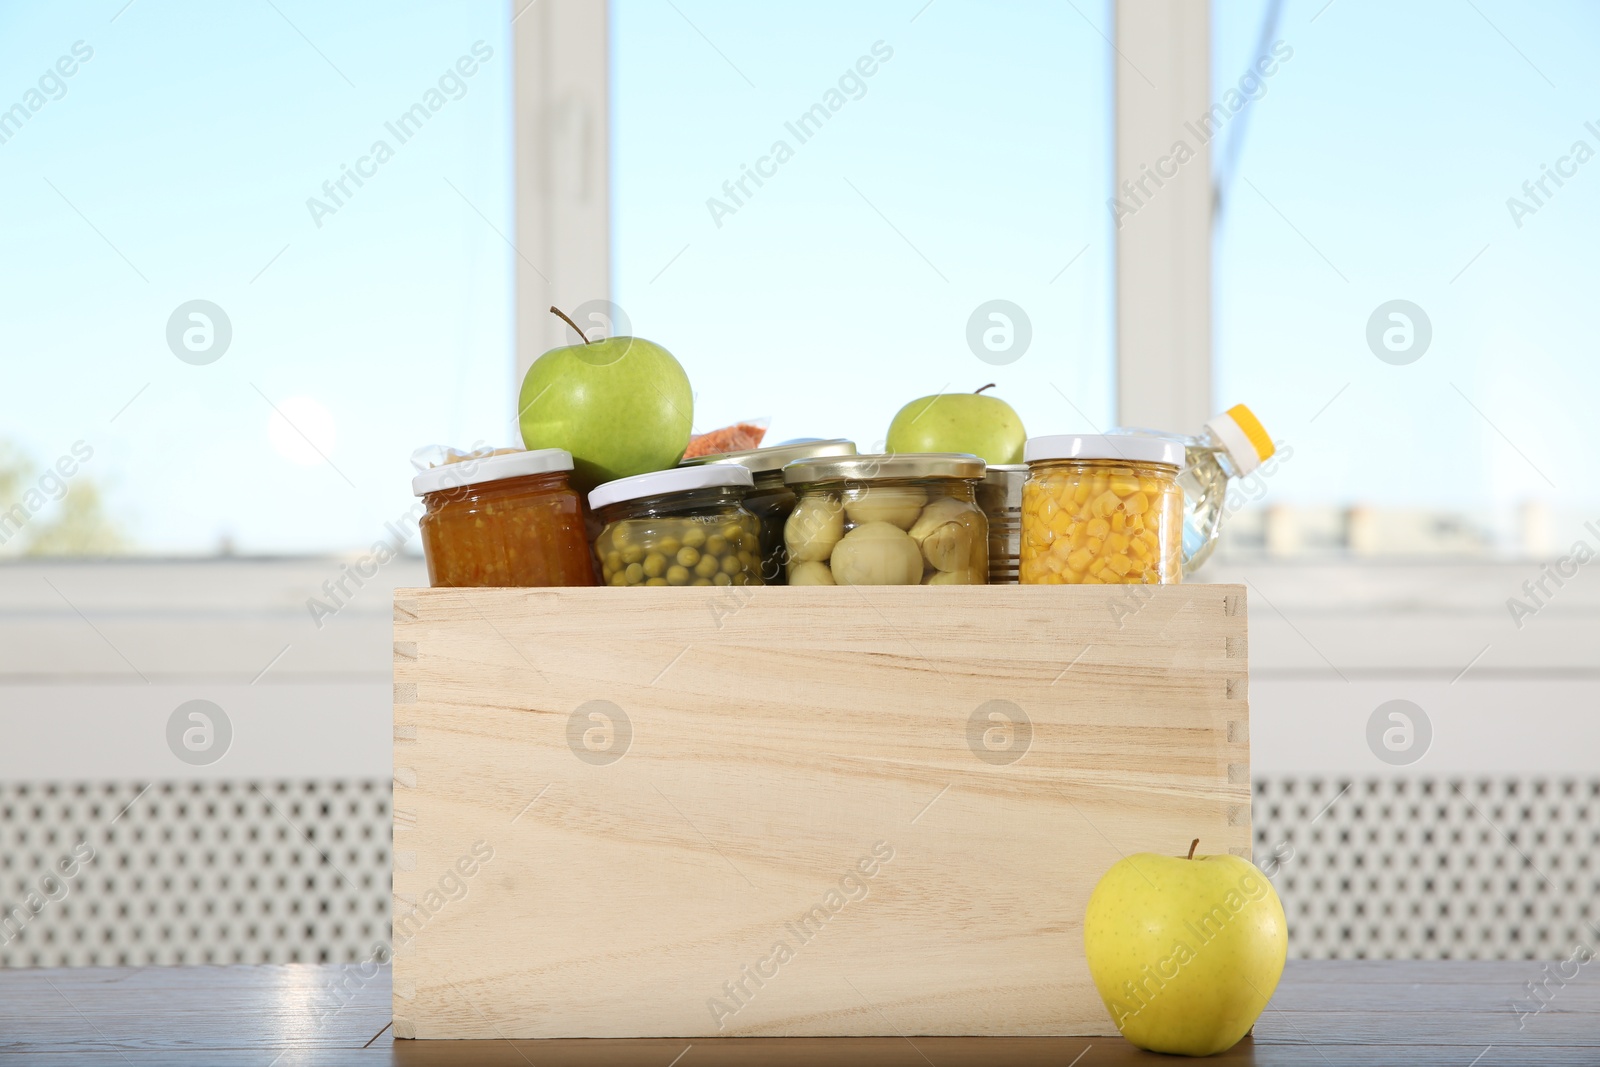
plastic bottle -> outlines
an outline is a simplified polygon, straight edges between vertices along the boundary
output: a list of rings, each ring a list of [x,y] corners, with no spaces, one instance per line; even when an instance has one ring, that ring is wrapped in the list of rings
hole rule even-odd
[[[1186,463],[1177,480],[1184,493],[1185,505],[1182,541],[1183,571],[1185,577],[1201,566],[1213,552],[1222,525],[1229,481],[1248,476],[1275,453],[1274,444],[1248,406],[1238,404],[1208,420],[1200,434],[1192,437],[1141,429],[1120,429],[1111,432],[1164,437],[1181,441],[1186,447]]]

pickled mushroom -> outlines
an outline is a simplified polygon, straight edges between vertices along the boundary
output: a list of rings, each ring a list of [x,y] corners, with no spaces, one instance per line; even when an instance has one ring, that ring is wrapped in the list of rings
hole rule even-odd
[[[921,551],[927,562],[940,571],[953,571],[966,568],[971,563],[973,535],[971,529],[960,522],[950,522],[940,526],[926,537],[921,544]]]
[[[950,571],[935,571],[923,580],[922,585],[972,585],[985,584],[985,573],[970,569],[961,569]]]
[[[835,496],[809,496],[799,501],[785,524],[784,536],[789,559],[803,561],[825,561],[843,535],[844,510]]]
[[[887,521],[872,521],[856,526],[834,546],[831,559],[831,573],[837,585],[920,585],[923,569],[921,552],[915,541],[901,528]]]
[[[827,562],[815,561],[804,561],[792,565],[788,575],[788,585],[793,586],[815,586],[822,585],[831,586],[836,584],[831,570]]]
[[[972,513],[974,506],[960,499],[952,497],[941,497],[928,504],[921,512],[919,519],[910,527],[909,532],[913,539],[920,542],[941,525],[964,518]]]
[[[952,498],[941,498],[926,507],[918,521],[911,527],[909,534],[918,544],[923,555],[929,564],[941,571],[954,571],[968,567],[972,561],[976,536],[971,524],[972,506],[963,501]]]
[[[859,495],[845,503],[844,508],[850,522],[856,524],[883,522],[891,524],[902,531],[909,530],[918,520],[927,501],[927,491],[915,486],[869,486],[858,490]]]

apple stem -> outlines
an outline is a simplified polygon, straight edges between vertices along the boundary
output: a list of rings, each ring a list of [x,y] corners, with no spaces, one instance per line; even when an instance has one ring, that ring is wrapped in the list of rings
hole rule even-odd
[[[565,313],[555,306],[550,306],[549,311],[558,317],[574,330],[586,344],[593,343],[570,317]]]
[[[1186,858],[1192,860],[1194,857],[1195,852],[1199,843],[1199,839],[1197,838],[1192,841],[1188,854]]]
[[[980,394],[987,390],[995,387],[996,383],[991,382],[974,391],[974,395]]]

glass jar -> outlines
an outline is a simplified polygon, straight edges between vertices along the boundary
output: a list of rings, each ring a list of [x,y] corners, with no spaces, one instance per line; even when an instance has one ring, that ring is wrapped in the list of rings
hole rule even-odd
[[[788,585],[909,585],[986,584],[988,572],[988,526],[975,497],[975,487],[986,471],[983,459],[965,454],[894,454],[801,460],[784,467],[785,480],[795,491],[798,499],[785,527]]]
[[[431,586],[440,587],[524,586],[589,586],[594,584],[580,495],[568,483],[574,460],[568,452],[555,448],[466,458],[418,473],[411,483],[415,495],[422,497],[426,509],[419,526]]]
[[[749,470],[736,464],[673,468],[604,483],[589,494],[589,502],[603,525],[593,545],[604,583],[614,586],[725,586],[761,585],[760,522],[742,503],[754,484]]]
[[[1185,455],[1181,442],[1151,437],[1064,435],[1029,439],[1024,450],[1029,472],[1023,487],[1019,580],[1023,584],[1178,584],[1182,578],[1182,531],[1184,500],[1176,480]]]
[[[751,470],[754,488],[745,498],[745,507],[757,517],[761,528],[761,573],[765,584],[787,584],[783,531],[796,499],[794,492],[784,483],[783,467],[790,462],[810,458],[857,455],[855,443],[842,439],[799,442],[757,449],[708,455],[682,461],[680,466],[716,464],[735,464]]]

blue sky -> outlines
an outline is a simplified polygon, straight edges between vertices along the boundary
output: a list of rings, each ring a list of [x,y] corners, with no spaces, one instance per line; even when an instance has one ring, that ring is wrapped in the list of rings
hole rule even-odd
[[[235,3],[120,0],[84,5],[7,4],[0,12],[0,108],[17,101],[80,40],[94,53],[0,150],[0,314],[5,322],[0,433],[48,463],[84,439],[96,453],[83,470],[103,484],[142,552],[207,552],[226,536],[243,552],[339,551],[365,545],[410,506],[408,453],[427,443],[513,442],[512,253],[494,231],[512,232],[508,12],[499,2]],[[613,293],[641,334],[674,350],[695,382],[699,429],[765,415],[776,437],[844,434],[873,445],[900,404],[927,393],[997,382],[1033,433],[1084,431],[1111,422],[1110,62],[1106,5],[960,2],[779,6],[623,0],[613,3]],[[1275,499],[1488,509],[1542,497],[1567,510],[1599,509],[1584,428],[1599,385],[1586,327],[1595,273],[1586,240],[1600,221],[1600,160],[1586,165],[1517,229],[1504,201],[1599,126],[1591,51],[1600,14],[1583,4],[1287,2],[1276,35],[1295,50],[1248,109],[1247,134],[1216,233],[1216,398],[1248,401],[1296,454],[1273,481]],[[491,53],[437,114],[318,226],[305,206],[481,41]],[[1365,346],[1368,315],[1392,298],[1419,303],[1434,323],[1430,352],[1408,367],[1383,364]],[[964,338],[974,308],[999,297],[1025,309],[1034,334],[1026,355],[1005,367],[978,361]],[[222,306],[235,334],[222,359],[193,367],[167,349],[168,316],[194,298]],[[1254,58],[1263,4],[1218,0],[1214,79],[1219,95]],[[846,104],[804,145],[785,130],[878,44],[894,54],[848,86]],[[719,227],[705,204],[784,138],[794,154]],[[286,438],[274,406],[312,427],[331,464]]]
[[[1600,386],[1590,321],[1597,272],[1588,236],[1600,229],[1600,161],[1587,164],[1518,229],[1505,203],[1581,138],[1600,151],[1600,137],[1583,126],[1600,118],[1592,45],[1600,35],[1600,9],[1584,3],[1367,3],[1288,3],[1278,35],[1296,50],[1253,109],[1239,174],[1217,230],[1215,282],[1217,395],[1249,399],[1274,432],[1298,446],[1275,491],[1290,500],[1364,499],[1380,505],[1487,509],[1540,499],[1570,513],[1600,512],[1589,429]],[[1404,367],[1382,363],[1365,346],[1365,324],[1378,304],[1407,298],[1427,311],[1435,337],[1422,359]],[[1218,3],[1215,76],[1223,84],[1251,58],[1261,4]]]
[[[146,552],[207,551],[229,536],[242,551],[310,551],[365,546],[409,506],[408,455],[415,445],[485,437],[510,415],[511,274],[507,248],[473,208],[504,224],[510,216],[509,71],[506,26],[497,4],[395,3],[326,6],[291,2],[222,5],[138,1],[119,14],[115,4],[6,4],[0,29],[0,99],[15,100],[80,39],[95,50],[67,87],[0,148],[0,185],[8,215],[0,236],[6,401],[0,431],[49,463],[82,438],[96,451],[84,472],[111,486],[115,508]],[[305,201],[365,154],[390,121],[416,101],[480,39],[494,51],[466,87],[334,214],[314,223]],[[167,319],[191,298],[216,302],[231,319],[234,340],[223,357],[205,367],[181,363],[166,346]],[[272,404],[328,414],[333,434],[322,442],[334,466],[273,447]]]

